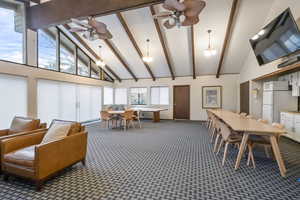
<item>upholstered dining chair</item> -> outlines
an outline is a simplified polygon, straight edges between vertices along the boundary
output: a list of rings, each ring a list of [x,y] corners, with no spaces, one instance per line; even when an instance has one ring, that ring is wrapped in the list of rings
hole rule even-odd
[[[142,128],[140,117],[141,112],[139,110],[135,110],[137,111],[134,111],[134,120],[138,122],[139,123],[139,127]]]
[[[206,110],[207,114],[207,117],[206,126],[209,130],[212,122],[212,116],[213,114],[208,110]]]
[[[112,119],[112,115],[107,112],[109,111],[102,111],[100,112],[101,118],[101,119],[104,123],[104,127],[109,128],[109,123]]]
[[[126,131],[130,124],[133,128],[135,128],[134,123],[135,118],[134,117],[134,110],[126,110],[121,116],[122,125],[124,126],[124,131]]]
[[[256,121],[266,124],[270,123],[269,122],[268,120],[260,119],[259,119]]]

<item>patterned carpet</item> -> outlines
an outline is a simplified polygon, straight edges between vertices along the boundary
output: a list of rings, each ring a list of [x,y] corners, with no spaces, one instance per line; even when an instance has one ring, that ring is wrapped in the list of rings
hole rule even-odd
[[[159,199],[164,200],[235,199],[267,199],[271,200],[280,199],[300,199],[300,185],[297,181],[300,176],[300,145],[283,138],[281,147],[288,170],[288,177],[282,179],[275,161],[265,158],[263,152],[255,151],[257,169],[247,167],[245,158],[241,164],[241,169],[236,172],[233,168],[237,151],[232,148],[225,166],[221,166],[222,155],[217,156],[212,153],[212,146],[209,142],[209,137],[205,128],[201,126],[199,122],[180,122],[164,121],[158,125],[147,121],[143,123],[143,129],[135,129],[125,132],[118,130],[108,130],[95,126],[89,127],[89,148],[86,168],[78,164],[66,170],[56,177],[48,181],[41,192],[36,192],[33,186],[21,179],[13,178],[7,183],[0,180],[0,199],[11,200],[27,200],[35,199],[42,200],[63,199],[78,200],[82,199],[121,200],[150,200]]]

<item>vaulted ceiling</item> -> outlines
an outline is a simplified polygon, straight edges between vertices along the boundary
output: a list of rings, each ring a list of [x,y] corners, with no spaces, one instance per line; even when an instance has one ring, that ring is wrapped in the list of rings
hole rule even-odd
[[[250,46],[248,41],[264,24],[268,11],[271,7],[273,0],[207,0],[207,5],[200,15],[200,22],[193,27],[185,27],[169,29],[165,29],[162,25],[162,21],[158,21],[157,27],[151,13],[163,11],[162,4],[154,5],[151,12],[151,7],[145,7],[114,14],[98,17],[97,20],[105,23],[112,34],[114,38],[109,41],[99,40],[92,42],[86,40],[82,38],[99,57],[99,44],[103,47],[101,51],[101,57],[105,62],[121,79],[148,78],[172,77],[172,72],[174,77],[193,76],[193,62],[195,69],[195,75],[216,75],[220,66],[220,74],[239,73],[250,50]],[[217,51],[217,56],[205,57],[203,52],[208,46],[208,30],[212,29],[212,45]],[[150,54],[155,60],[148,65],[143,62],[141,58],[141,54],[145,56],[147,48],[146,39],[150,39]],[[239,2],[236,8],[236,12],[233,16],[232,27],[228,27],[234,2]],[[224,39],[228,39],[228,45],[224,46]],[[69,26],[75,26],[69,22]],[[224,58],[222,61],[222,51]]]

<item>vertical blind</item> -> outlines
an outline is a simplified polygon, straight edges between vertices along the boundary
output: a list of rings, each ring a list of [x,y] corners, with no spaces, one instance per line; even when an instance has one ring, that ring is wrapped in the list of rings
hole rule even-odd
[[[83,122],[86,121],[94,120],[99,118],[99,112],[101,109],[101,87],[99,87],[69,83],[54,81],[42,80],[38,80],[38,116],[41,120],[50,124],[53,119],[57,119],[75,121]]]
[[[154,105],[169,105],[169,88],[167,87],[151,87],[151,104]]]
[[[126,105],[127,103],[127,88],[115,88],[115,104],[120,105]]]
[[[114,100],[113,95],[113,88],[109,87],[104,87],[104,105],[112,105],[113,103],[113,98]]]
[[[22,77],[12,76],[1,74],[0,75],[0,91],[1,95],[0,102],[0,129],[4,129],[9,128],[12,120],[14,116],[27,116],[27,79]]]

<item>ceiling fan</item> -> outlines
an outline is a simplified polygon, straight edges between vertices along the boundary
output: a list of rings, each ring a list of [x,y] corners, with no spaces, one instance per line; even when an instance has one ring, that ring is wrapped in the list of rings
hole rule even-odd
[[[83,37],[88,40],[90,41],[94,41],[98,39],[102,39],[104,40],[108,39],[112,39],[113,36],[112,35],[107,28],[107,26],[103,23],[98,21],[93,17],[89,17],[87,23],[73,18],[70,20],[77,26],[70,29],[68,30],[71,32],[83,33]]]
[[[165,0],[163,7],[164,8],[169,11],[164,11],[157,14],[153,16],[155,19],[169,19],[165,21],[163,25],[168,29],[170,29],[176,26],[178,27],[185,26],[190,26],[198,23],[199,21],[199,15],[206,5],[205,1],[199,0]]]

